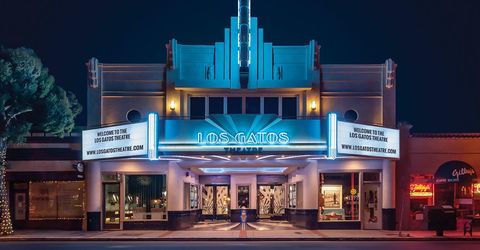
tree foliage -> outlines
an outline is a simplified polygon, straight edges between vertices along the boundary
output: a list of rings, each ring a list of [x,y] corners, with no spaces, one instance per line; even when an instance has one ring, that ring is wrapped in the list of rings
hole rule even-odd
[[[8,235],[13,233],[9,208],[9,204],[6,181],[6,155],[8,144],[23,142],[30,131],[41,131],[53,134],[61,137],[74,128],[75,117],[81,112],[82,108],[73,93],[67,92],[55,83],[54,77],[49,74],[48,70],[42,63],[33,50],[25,48],[7,49],[1,47],[0,52],[0,216],[0,235]]]
[[[32,130],[50,133],[61,137],[65,132],[69,132],[73,129],[75,117],[81,112],[82,108],[73,93],[67,92],[57,85],[53,76],[49,74],[48,70],[42,63],[33,50],[25,48],[8,49],[0,48],[0,138],[6,139],[7,143],[16,143],[24,141],[25,136]]]

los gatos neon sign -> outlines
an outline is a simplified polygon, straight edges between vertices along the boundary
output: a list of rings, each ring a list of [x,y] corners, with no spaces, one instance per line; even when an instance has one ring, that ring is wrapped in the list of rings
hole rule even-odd
[[[214,145],[227,145],[231,144],[238,145],[268,145],[283,144],[287,144],[290,140],[288,133],[284,132],[277,133],[273,132],[253,132],[247,135],[243,132],[239,132],[234,135],[225,132],[219,133],[212,132],[205,134],[200,131],[197,135],[197,143],[201,144]]]
[[[225,145],[224,150],[228,153],[258,153],[262,152],[263,148],[262,146],[277,145],[284,145],[289,143],[290,139],[287,132],[282,132],[277,133],[273,132],[254,132],[247,134],[243,132],[239,132],[233,135],[224,132],[220,133],[210,132],[205,134],[200,131],[197,135],[197,143],[209,146]]]

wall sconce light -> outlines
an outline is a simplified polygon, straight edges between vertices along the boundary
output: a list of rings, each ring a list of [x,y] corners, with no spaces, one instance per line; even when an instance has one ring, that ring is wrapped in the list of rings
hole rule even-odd
[[[176,105],[175,101],[172,100],[170,103],[170,106],[169,107],[171,111],[174,111],[176,107]]]
[[[310,107],[312,111],[314,111],[318,108],[317,107],[316,101],[312,101]]]

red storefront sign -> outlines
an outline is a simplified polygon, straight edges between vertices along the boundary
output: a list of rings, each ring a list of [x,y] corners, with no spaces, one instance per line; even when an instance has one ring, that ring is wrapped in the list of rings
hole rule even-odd
[[[433,184],[431,183],[413,183],[411,184],[410,185],[410,189],[409,191],[410,197],[432,197],[433,195]]]

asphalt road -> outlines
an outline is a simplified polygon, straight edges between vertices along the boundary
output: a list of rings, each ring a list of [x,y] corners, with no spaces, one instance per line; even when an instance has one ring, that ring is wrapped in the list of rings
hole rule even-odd
[[[0,250],[58,250],[62,249],[75,250],[131,249],[139,250],[152,249],[186,249],[190,250],[197,249],[273,249],[277,250],[280,249],[323,249],[327,250],[360,249],[370,250],[375,249],[402,250],[417,249],[426,250],[430,249],[435,250],[457,250],[465,249],[467,250],[480,249],[480,241],[472,241],[468,242],[462,241],[413,241],[409,242],[389,241],[377,242],[379,241],[369,242],[341,242],[335,241],[329,242],[325,241],[309,242],[283,242],[279,241],[275,242],[217,242],[213,241],[209,242],[125,242],[112,241],[114,242],[0,242]]]

